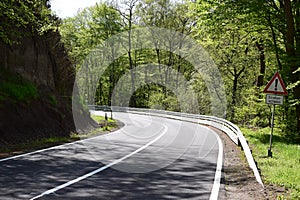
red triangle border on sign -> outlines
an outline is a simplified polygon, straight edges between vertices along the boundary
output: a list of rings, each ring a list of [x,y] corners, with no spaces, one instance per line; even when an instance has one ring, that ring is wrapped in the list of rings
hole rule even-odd
[[[266,87],[263,92],[265,93],[274,94],[284,95],[288,95],[288,93],[286,89],[285,85],[279,73],[277,71],[272,78],[268,83]],[[277,91],[269,91],[268,92],[269,88],[273,82],[274,82],[277,77],[279,81],[282,86],[282,87],[284,91],[283,92]]]

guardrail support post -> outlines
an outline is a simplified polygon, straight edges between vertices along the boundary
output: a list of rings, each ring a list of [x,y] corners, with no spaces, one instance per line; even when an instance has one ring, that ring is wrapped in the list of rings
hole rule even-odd
[[[238,146],[241,147],[242,147],[242,145],[239,139],[238,140]]]

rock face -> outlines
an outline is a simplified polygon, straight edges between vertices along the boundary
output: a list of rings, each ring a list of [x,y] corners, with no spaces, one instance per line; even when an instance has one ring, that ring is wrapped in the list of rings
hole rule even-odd
[[[60,35],[56,32],[50,32],[43,35],[33,35],[24,36],[19,44],[11,46],[5,44],[0,41],[0,67],[3,67],[12,73],[32,82],[38,89],[38,97],[30,102],[20,102],[16,103],[9,100],[0,103],[0,145],[8,145],[14,143],[21,143],[25,141],[37,139],[52,136],[67,136],[70,132],[75,130],[72,114],[72,92],[75,76],[75,70],[68,58],[67,54],[63,45],[60,41]]]
[[[75,71],[70,62],[63,46],[61,42],[59,33],[55,32],[51,32],[43,35],[26,36],[21,40],[20,44],[11,46],[1,43],[0,44],[0,65],[5,68],[20,75],[26,79],[31,81],[39,87],[46,87],[53,91],[59,92],[60,95],[64,95],[71,96],[73,84],[74,83]]]

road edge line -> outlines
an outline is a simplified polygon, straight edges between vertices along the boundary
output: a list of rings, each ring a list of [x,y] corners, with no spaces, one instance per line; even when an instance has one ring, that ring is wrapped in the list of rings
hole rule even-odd
[[[100,137],[106,136],[104,135],[106,134],[102,135],[101,135],[84,139],[82,141],[81,139],[77,141],[67,143],[59,145],[46,148],[38,150],[31,152],[21,154],[5,158],[0,159],[0,162],[2,162],[15,159],[18,158],[27,156],[43,152],[50,150],[51,150],[66,146],[79,143],[93,139]],[[122,130],[128,124],[124,123],[124,126],[117,130],[111,132],[109,133],[114,133]]]
[[[218,155],[217,164],[214,181],[213,187],[211,191],[211,193],[210,200],[217,200],[218,198],[221,182],[222,171],[223,161],[223,156],[224,150],[222,141],[219,135],[214,131],[210,129],[212,133],[216,136],[219,146],[219,150]]]
[[[46,191],[42,193],[41,194],[31,198],[30,200],[34,200],[42,197],[49,194],[57,192],[57,191],[74,184],[78,182],[94,175],[111,167],[134,155],[139,152],[145,149],[152,144],[161,138],[166,133],[168,129],[166,125],[164,125],[164,129],[165,129],[162,134],[161,134],[153,140],[149,142],[148,143],[127,155],[112,162],[107,165],[104,166],[86,174],[81,176],[77,178],[60,185],[56,187]]]

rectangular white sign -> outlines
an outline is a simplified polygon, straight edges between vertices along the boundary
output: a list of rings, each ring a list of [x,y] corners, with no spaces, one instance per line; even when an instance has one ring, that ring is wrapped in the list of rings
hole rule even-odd
[[[284,96],[283,96],[268,94],[266,97],[266,103],[268,104],[279,105],[283,105],[283,102]]]

